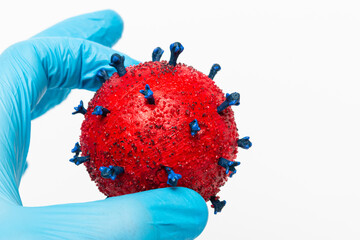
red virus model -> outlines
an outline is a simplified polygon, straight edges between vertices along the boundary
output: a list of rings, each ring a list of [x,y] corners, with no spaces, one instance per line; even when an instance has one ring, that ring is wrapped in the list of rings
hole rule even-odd
[[[176,64],[177,58],[184,48],[179,42],[170,45],[171,54],[170,61],[160,61],[163,51],[160,47],[153,51],[152,61],[124,68],[124,57],[117,54],[112,55],[110,65],[117,69],[110,79],[105,69],[101,69],[95,77],[104,83],[85,109],[82,100],[74,113],[84,113],[85,119],[81,128],[80,144],[77,142],[72,152],[76,154],[70,161],[77,165],[84,163],[91,178],[97,185],[100,191],[110,197],[170,186],[182,186],[196,190],[206,201],[211,200],[216,213],[221,211],[226,202],[220,200],[216,195],[229,177],[236,173],[235,167],[241,163],[235,161],[238,147],[246,149],[252,146],[248,136],[239,140],[233,112],[229,106],[241,104],[239,93],[224,94],[214,83],[213,78],[220,69],[219,64],[214,64],[208,76],[184,64]]]

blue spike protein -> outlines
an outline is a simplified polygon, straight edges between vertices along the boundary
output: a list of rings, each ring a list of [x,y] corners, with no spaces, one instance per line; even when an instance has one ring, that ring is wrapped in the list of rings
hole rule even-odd
[[[110,78],[105,68],[100,68],[102,69],[98,70],[95,76],[96,80],[101,82],[102,83],[106,83],[104,82]]]
[[[74,147],[71,151],[71,152],[76,154],[77,157],[79,155],[81,151],[81,147],[78,142],[77,142]]]
[[[218,162],[218,166],[219,165],[225,168],[226,170],[226,174],[228,174],[230,170],[231,172],[229,176],[231,177],[237,172],[235,168],[236,166],[240,165],[240,162],[236,162],[230,161],[226,159],[221,157]]]
[[[111,56],[111,63],[110,61],[109,65],[115,68],[117,72],[120,77],[124,76],[126,73],[126,69],[124,64],[125,60],[125,57],[120,55],[116,53]]]
[[[178,180],[183,177],[179,174],[177,174],[169,167],[164,167],[168,175],[168,179],[167,184],[171,185],[173,187],[177,186]]]
[[[159,47],[155,48],[152,54],[152,61],[160,61],[161,58],[163,53],[164,53],[164,50]]]
[[[214,78],[217,73],[217,72],[221,70],[221,68],[219,64],[214,64],[211,68],[210,72],[208,76],[210,79],[214,79]]]
[[[197,132],[201,130],[198,124],[198,122],[196,118],[195,120],[194,120],[189,124],[191,131],[191,135],[193,136],[197,134]]]
[[[240,147],[244,149],[248,149],[252,146],[252,142],[250,141],[250,137],[246,136],[247,137],[244,137],[240,139],[237,141],[238,147]]]
[[[94,115],[100,115],[106,117],[107,114],[111,112],[107,109],[101,106],[97,106],[93,109],[95,110],[91,113]]]
[[[72,113],[73,115],[76,114],[80,113],[84,115],[85,113],[86,115],[87,110],[84,108],[83,101],[81,100],[79,105],[76,107],[73,108],[76,110],[76,111]]]
[[[176,66],[178,56],[179,56],[184,49],[184,47],[180,44],[182,43],[176,42],[170,45],[171,56],[169,61],[169,65],[174,66]]]
[[[155,101],[153,96],[153,92],[151,90],[149,85],[147,83],[145,86],[145,90],[140,90],[140,93],[144,95],[145,99],[147,99],[148,103],[151,104],[155,104]]]
[[[226,204],[226,201],[225,200],[221,201],[220,202],[219,197],[212,196],[211,195],[210,200],[212,204],[211,208],[212,206],[214,209],[214,214],[216,214],[221,211]]]
[[[80,157],[76,155],[68,161],[75,163],[77,165],[79,165],[85,162],[90,160],[90,156],[84,156]]]
[[[226,93],[226,100],[217,108],[217,112],[220,113],[228,107],[232,105],[236,105],[236,106],[240,105],[240,94],[236,92],[235,92],[231,94]]]
[[[101,166],[99,169],[103,178],[115,180],[119,174],[124,173],[124,168],[122,167],[109,165],[111,166],[107,167]]]

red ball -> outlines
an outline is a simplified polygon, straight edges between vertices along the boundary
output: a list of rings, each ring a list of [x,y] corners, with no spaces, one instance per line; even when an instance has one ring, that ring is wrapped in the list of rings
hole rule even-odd
[[[168,174],[165,167],[169,167],[177,174],[183,176],[178,181],[177,186],[190,188],[198,192],[206,201],[217,194],[226,181],[228,176],[224,167],[218,165],[219,157],[232,161],[236,160],[238,135],[233,112],[230,107],[218,114],[217,107],[226,99],[224,94],[209,77],[191,67],[184,64],[169,65],[167,61],[160,62],[147,62],[134,66],[127,67],[125,76],[120,77],[117,72],[103,84],[89,103],[85,119],[82,125],[80,141],[83,156],[90,156],[90,160],[84,163],[93,181],[95,181],[100,191],[108,196],[116,196],[153,189],[168,187]],[[118,175],[115,180],[102,177],[99,168],[111,166],[121,166],[125,172]],[[153,92],[154,104],[147,100],[139,91],[144,89],[147,83]],[[105,116],[92,114],[96,106],[101,106],[111,111]],[[192,135],[189,124],[196,119],[201,130]]]

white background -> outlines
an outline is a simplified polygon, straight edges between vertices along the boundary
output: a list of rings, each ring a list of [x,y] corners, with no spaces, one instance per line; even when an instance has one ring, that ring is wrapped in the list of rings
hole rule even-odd
[[[249,134],[254,146],[248,151],[240,149],[238,159],[241,163],[238,172],[218,194],[229,203],[221,213],[215,216],[211,212],[207,227],[199,239],[328,239],[360,239],[360,159],[359,155],[360,115],[360,72],[360,6],[358,1],[305,0],[299,1],[183,1],[55,1],[13,1],[1,2],[0,13],[1,51],[15,42],[26,39],[63,19],[88,12],[110,8],[119,12],[126,23],[123,38],[114,48],[142,61],[149,60],[153,49],[160,45],[165,50],[164,59],[169,57],[168,45],[178,40],[186,47],[179,60],[207,73],[213,63],[218,62],[223,67],[216,77],[216,82],[226,92],[240,91],[241,96],[241,106],[234,108],[241,137]],[[64,103],[32,123],[31,147],[28,157],[29,167],[21,184],[21,194],[24,205],[33,206],[103,199],[83,166],[76,167],[67,160],[72,157],[70,151],[80,134],[81,116],[72,116],[71,112],[81,98],[86,102],[91,98],[92,93],[77,90],[72,93]]]

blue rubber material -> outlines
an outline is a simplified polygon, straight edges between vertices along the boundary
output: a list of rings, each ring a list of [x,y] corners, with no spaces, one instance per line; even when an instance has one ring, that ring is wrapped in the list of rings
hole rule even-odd
[[[104,68],[111,75],[116,70],[108,65],[110,56],[116,52],[110,48],[118,41],[122,33],[123,23],[119,15],[113,11],[108,10],[83,15],[66,20],[46,30],[30,39],[13,45],[0,55],[0,147],[0,239],[75,239],[79,240],[90,239],[105,240],[120,239],[144,240],[161,239],[194,239],[201,233],[207,222],[208,210],[202,197],[194,191],[184,188],[165,188],[92,202],[38,207],[23,207],[18,190],[22,176],[27,168],[26,160],[30,142],[31,120],[40,116],[63,101],[72,89],[83,89],[95,91],[102,85],[101,81],[96,81],[95,76],[98,70]],[[125,66],[140,63],[125,55]]]

